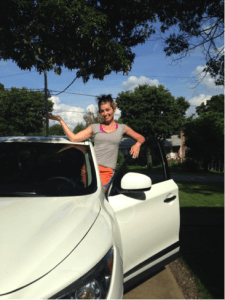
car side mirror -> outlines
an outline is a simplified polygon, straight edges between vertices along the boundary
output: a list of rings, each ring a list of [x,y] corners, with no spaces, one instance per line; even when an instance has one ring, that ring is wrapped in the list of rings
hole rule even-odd
[[[130,173],[126,173],[122,178],[121,183],[121,188],[125,190],[148,190],[151,188],[152,184],[151,178],[146,175],[132,172],[128,172]]]

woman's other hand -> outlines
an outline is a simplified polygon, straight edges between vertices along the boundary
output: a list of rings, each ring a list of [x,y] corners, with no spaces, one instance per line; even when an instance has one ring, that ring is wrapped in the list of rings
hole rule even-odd
[[[140,150],[140,143],[137,143],[131,147],[130,154],[133,155],[133,158],[137,158],[139,154]]]
[[[45,116],[48,120],[49,119],[56,121],[60,121],[59,122],[63,119],[59,116],[53,115],[47,115]]]

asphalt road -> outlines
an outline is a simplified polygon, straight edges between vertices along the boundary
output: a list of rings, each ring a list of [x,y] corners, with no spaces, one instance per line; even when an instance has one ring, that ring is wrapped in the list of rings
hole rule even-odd
[[[224,182],[224,176],[217,176],[199,175],[187,175],[171,174],[171,178],[174,179],[175,183],[176,181],[191,182]]]
[[[224,176],[219,176],[201,175],[187,175],[171,174],[171,178],[176,182],[222,182],[220,183],[224,182]],[[157,180],[157,178],[160,179],[162,178],[162,175],[160,174],[152,174],[148,173],[150,174],[145,174],[150,177],[150,178],[154,176],[154,179]]]

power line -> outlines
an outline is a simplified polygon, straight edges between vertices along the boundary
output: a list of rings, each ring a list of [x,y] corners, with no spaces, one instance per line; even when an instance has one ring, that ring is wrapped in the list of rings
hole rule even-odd
[[[121,76],[125,77],[126,75],[126,77],[131,76],[147,76],[163,78],[175,78],[182,79],[180,78],[192,79],[196,77],[189,77],[173,76],[162,75],[146,74],[133,74],[129,75],[117,74],[111,74],[109,75],[105,75],[108,76]],[[35,72],[37,71],[28,71],[30,72],[19,73],[10,75],[2,76],[0,78],[4,78],[14,76],[22,75],[33,72],[37,73]],[[65,89],[66,90],[75,80]],[[68,72],[70,72],[69,70]]]
[[[57,94],[55,94],[56,96],[62,93],[66,93],[64,92],[74,83],[77,78],[77,75],[70,84],[62,91]]]
[[[64,92],[64,93],[77,95],[88,96],[93,97],[97,97],[97,95],[93,95],[83,94],[71,92]],[[49,90],[51,92],[57,92],[59,91]],[[51,96],[56,96],[54,94]],[[112,98],[115,99],[117,98]]]
[[[33,72],[37,72],[35,71],[28,71],[30,72],[19,73],[10,75],[2,76],[0,78],[3,78],[8,77],[21,75]]]
[[[141,76],[139,77],[144,76],[158,77],[169,78],[181,78],[192,79],[196,77],[183,77],[177,76],[179,77],[175,76],[165,76],[167,75],[163,76],[161,75],[157,75],[147,74],[143,75],[137,74],[139,75],[135,74],[128,75],[116,74],[112,74],[108,75],[105,76],[110,76],[112,76],[110,75],[115,76],[127,76],[125,77],[134,76]]]
[[[91,97],[97,97],[97,95],[82,94],[78,93],[69,92],[65,92],[63,93],[78,95],[86,96]],[[7,95],[0,96],[0,98],[9,97],[13,97],[17,95],[22,95],[19,93],[13,93],[15,94]],[[33,91],[37,91],[44,92],[39,89],[33,89],[29,91],[28,89],[27,92]],[[50,92],[57,92],[59,91],[49,90],[47,91]],[[199,105],[191,105],[190,106],[196,107]],[[10,90],[10,88],[5,88],[5,90]],[[117,98],[112,98],[115,99]],[[66,111],[69,112],[71,111]]]

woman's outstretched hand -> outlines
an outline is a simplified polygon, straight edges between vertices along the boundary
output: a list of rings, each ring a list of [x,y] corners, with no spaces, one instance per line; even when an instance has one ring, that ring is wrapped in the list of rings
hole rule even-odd
[[[61,121],[63,119],[59,116],[53,115],[48,115],[44,116],[48,119],[49,119],[57,121]]]

